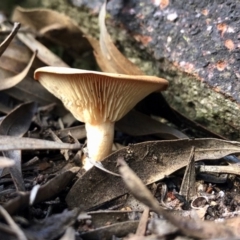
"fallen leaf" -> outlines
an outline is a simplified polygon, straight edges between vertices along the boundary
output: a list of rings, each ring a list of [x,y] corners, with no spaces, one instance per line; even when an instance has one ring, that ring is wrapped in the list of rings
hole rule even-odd
[[[20,27],[20,23],[16,22],[15,22],[10,34],[7,37],[0,45],[0,56],[2,55],[7,48],[10,43],[14,37],[17,33]]]
[[[37,105],[34,101],[29,103],[21,104],[10,112],[4,119],[1,123],[0,128],[0,135],[5,135],[22,137],[28,130],[34,115],[37,111]]]
[[[4,90],[12,87],[16,85],[24,79],[28,73],[36,56],[37,52],[35,52],[30,60],[28,64],[23,71],[16,75],[12,77],[7,78],[0,80],[1,82],[0,86],[0,90]]]
[[[50,180],[45,184],[40,187],[37,194],[34,202],[35,204],[46,200],[54,197],[67,187],[67,186],[72,180],[76,175],[80,169],[80,168],[76,167],[74,167],[58,175]],[[4,206],[4,207],[9,214],[13,214],[17,212],[19,210],[28,207],[30,203],[30,193],[26,192],[11,200],[7,202]]]
[[[44,63],[51,66],[56,66],[69,67],[66,63],[62,61],[60,57],[59,57],[38,41],[37,41],[32,33],[28,33],[18,32],[16,35],[19,40],[23,43],[33,52],[37,51],[38,53],[37,57]],[[12,29],[11,28],[10,24],[4,23],[4,27],[8,30]]]
[[[188,202],[189,201],[194,197],[196,197],[197,193],[196,192],[196,174],[195,170],[194,151],[194,147],[192,147],[190,154],[188,163],[186,167],[181,186],[179,193],[179,194],[184,196]]]
[[[64,143],[59,143],[51,141],[22,137],[2,136],[0,134],[0,151],[16,150],[20,150],[47,149],[73,149],[78,150],[81,148],[81,144],[77,143],[72,144]]]
[[[34,38],[33,34],[29,33],[18,33],[17,36],[27,47],[33,51],[33,52],[38,51],[38,53],[37,57],[44,63],[50,66],[69,67],[63,60],[52,52],[46,47]]]
[[[124,56],[122,54],[116,47],[113,43],[105,25],[106,5],[106,1],[105,1],[101,8],[99,15],[100,36],[99,43],[97,40],[90,37],[86,36],[89,41],[94,49],[94,53],[98,64],[102,71],[105,72],[119,73],[123,74],[134,75],[145,75],[139,68]]]
[[[86,38],[83,35],[83,33],[75,21],[64,14],[58,12],[53,10],[47,9],[40,9],[42,8],[34,9],[25,9],[17,6],[14,10],[11,20],[21,22],[22,26],[27,26],[39,35],[43,36],[49,39],[55,43],[62,46],[75,51],[79,54],[86,50],[90,49],[90,45]]]
[[[20,72],[25,68],[32,56],[32,51],[22,43],[19,39],[15,38],[14,38],[4,53],[2,54],[1,59],[1,65],[0,63],[1,68],[2,68],[15,74]],[[33,68],[35,68],[43,66],[43,63],[38,62],[34,60],[34,64]]]
[[[21,137],[26,133],[30,126],[33,117],[37,110],[37,106],[36,103],[26,103],[28,104],[23,104],[19,106],[16,108],[5,117],[1,123],[0,128],[0,135],[6,135],[10,136]],[[13,167],[9,168],[10,173],[16,188],[19,191],[25,191],[24,181],[23,180],[21,166],[21,151],[19,150],[12,150],[10,151],[4,151],[3,154],[6,157],[12,159],[15,163]]]
[[[56,103],[55,112],[58,116],[63,116],[65,115],[67,111],[63,106],[63,105],[60,100],[55,97],[43,88],[39,82],[35,81],[31,78],[27,76],[24,80],[19,83],[14,87],[3,91],[5,93],[14,98],[22,102],[27,102],[31,101],[39,103],[39,105],[44,106],[54,103]]]
[[[195,161],[206,159],[218,159],[231,154],[240,153],[240,143],[238,142],[215,139],[182,139],[180,140],[172,140],[147,142],[136,144],[132,144],[110,155],[101,162],[105,168],[112,172],[117,173],[116,161],[119,156],[123,156],[127,160],[129,165],[143,181],[147,185],[163,179],[167,176],[184,167],[186,167],[192,147],[195,147]],[[96,168],[92,168],[77,180],[67,195],[66,200],[69,207],[75,207],[80,205],[84,205],[85,209],[100,205],[127,193],[126,189],[120,178],[107,174]]]

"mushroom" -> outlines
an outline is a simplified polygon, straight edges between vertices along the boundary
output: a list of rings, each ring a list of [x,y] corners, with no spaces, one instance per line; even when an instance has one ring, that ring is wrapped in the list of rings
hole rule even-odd
[[[139,101],[152,92],[158,90],[165,90],[169,83],[164,79],[153,76],[140,75],[140,76],[111,73],[107,73],[70,68],[58,67],[41,67],[36,70],[34,74],[34,78],[39,81],[44,87],[62,101],[65,106],[73,115],[78,120],[85,123],[87,138],[88,157],[93,160],[100,161],[104,159],[111,151],[114,134],[114,123],[120,119],[132,109]]]

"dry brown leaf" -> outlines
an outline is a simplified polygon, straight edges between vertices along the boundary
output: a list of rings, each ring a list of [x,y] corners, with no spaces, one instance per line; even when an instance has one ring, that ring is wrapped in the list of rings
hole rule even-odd
[[[24,79],[27,75],[29,71],[36,56],[37,52],[34,52],[34,53],[28,64],[24,69],[23,71],[16,75],[15,76],[3,79],[0,80],[1,82],[0,86],[0,90],[3,90],[8,89],[16,85]]]
[[[38,34],[44,36],[57,44],[61,45],[69,49],[73,49],[79,53],[83,52],[90,48],[90,45],[86,38],[84,38],[82,32],[75,21],[67,16],[59,12],[48,9],[25,9],[20,7],[14,9],[12,20],[15,21],[19,21],[23,25],[28,27],[34,31]]]
[[[20,23],[15,22],[10,34],[8,36],[0,45],[0,56],[2,55],[7,48],[10,43],[16,34],[20,27]]]
[[[8,77],[13,76],[16,74],[20,73],[25,68],[32,56],[32,52],[31,51],[31,56],[28,58],[26,62],[20,62],[19,60],[11,58],[7,56],[5,56],[5,53],[9,50],[7,50],[1,57],[0,70],[1,74],[0,72],[1,79],[10,78]],[[11,72],[13,74],[7,74],[7,72]],[[22,57],[24,57],[23,55]]]
[[[32,103],[21,104],[21,105],[17,107],[6,116],[1,123],[0,128],[0,134],[3,135],[21,137],[26,133],[30,126],[33,117],[37,110],[37,106],[36,103]],[[22,176],[21,161],[21,151],[19,150],[12,150],[10,151],[4,151],[3,154],[4,156],[14,160],[15,163],[14,166],[8,169],[10,173],[15,186],[18,191],[25,191],[24,181]]]
[[[19,39],[33,52],[38,51],[38,58],[44,63],[48,65],[56,66],[69,67],[66,63],[65,63],[56,55],[38,41],[35,38],[33,34],[29,33],[18,32],[16,36]],[[2,24],[2,25],[6,30],[10,30],[11,28],[11,26],[7,23]]]
[[[81,148],[81,144],[77,143],[71,144],[63,143],[59,143],[51,141],[45,140],[35,139],[23,137],[22,138],[9,136],[4,136],[0,135],[0,151],[17,150],[24,150],[43,149],[73,149],[78,150]]]
[[[55,113],[59,116],[61,116],[65,115],[67,111],[63,106],[63,105],[60,100],[59,100],[47,91],[45,90],[43,86],[40,85],[37,81],[33,81],[33,79],[29,77],[26,77],[26,78],[14,87],[3,91],[14,98],[24,102],[28,101],[34,101],[38,103],[42,106],[45,106],[54,103],[56,103]],[[7,76],[12,76],[12,73],[4,71],[9,75]],[[1,75],[1,70],[0,73]]]
[[[184,196],[187,201],[189,201],[197,195],[196,190],[196,174],[195,169],[194,152],[195,150],[193,146],[189,157],[189,161],[186,167],[181,186],[179,193],[179,194]]]
[[[46,47],[34,38],[33,34],[29,33],[18,33],[17,36],[26,46],[34,52],[34,51],[38,51],[38,53],[37,57],[44,63],[51,66],[68,67],[69,67],[64,61],[52,52]]]
[[[139,177],[143,180],[144,184],[150,184],[163,179],[167,176],[184,167],[188,164],[189,155],[193,146],[195,147],[194,161],[197,161],[205,159],[218,159],[230,154],[240,153],[240,143],[215,139],[184,139],[180,140],[155,141],[133,144],[118,151],[108,156],[102,163],[104,167],[110,171],[117,173],[116,160],[119,156],[124,156],[130,166]],[[71,207],[75,207],[83,204],[87,209],[102,204],[126,193],[127,191],[120,178],[105,173],[98,169],[92,168],[76,181],[66,198],[67,204]]]
[[[139,68],[124,56],[122,54],[116,47],[113,43],[110,36],[107,31],[105,24],[106,6],[106,2],[105,2],[102,7],[100,11],[99,18],[100,34],[100,38],[99,42],[91,37],[87,37],[89,41],[92,45],[93,46],[96,59],[99,66],[103,72],[108,72],[125,74],[132,75],[145,75]]]
[[[32,51],[26,46],[17,38],[14,38],[6,50],[1,57],[1,60],[0,67],[6,70],[14,73],[18,73],[22,71],[25,68],[32,56]],[[35,60],[33,64],[33,69],[40,67],[44,65],[43,63],[36,59]]]

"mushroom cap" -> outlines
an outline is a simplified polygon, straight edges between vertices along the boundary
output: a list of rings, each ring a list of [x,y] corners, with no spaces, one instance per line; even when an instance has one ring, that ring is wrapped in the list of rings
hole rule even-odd
[[[34,78],[39,81],[44,87],[62,101],[67,109],[69,109],[76,119],[82,122],[89,123],[93,125],[108,121],[114,122],[120,119],[134,107],[139,101],[152,92],[158,90],[165,90],[168,86],[168,82],[167,80],[153,76],[137,75],[128,75],[84,70],[71,68],[59,67],[41,67],[36,70],[34,74]]]

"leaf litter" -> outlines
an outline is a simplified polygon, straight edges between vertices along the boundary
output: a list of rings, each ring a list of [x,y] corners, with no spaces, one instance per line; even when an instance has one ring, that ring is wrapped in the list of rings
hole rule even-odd
[[[86,134],[83,126],[69,118],[61,103],[32,79],[32,70],[43,65],[71,66],[71,62],[53,53],[50,46],[41,41],[45,38],[72,54],[72,50],[80,54],[88,51],[91,43],[97,61],[102,71],[136,75],[145,75],[142,71],[122,55],[112,41],[105,24],[106,5],[102,6],[99,17],[100,33],[99,41],[91,36],[85,35],[75,22],[62,14],[47,9],[28,9],[16,8],[12,20],[21,22],[25,30],[17,33],[18,27],[13,29],[8,38],[7,43],[2,44],[0,49],[4,60],[3,64],[8,70],[0,69],[5,74],[2,82],[7,85],[1,85],[0,103],[1,121],[0,149],[6,157],[0,157],[0,168],[5,170],[0,179],[1,216],[7,221],[0,223],[0,237],[4,239],[76,239],[76,233],[83,239],[111,239],[115,236],[126,239],[151,239],[189,236],[195,239],[235,239],[240,235],[238,228],[239,224],[239,179],[239,159],[232,154],[240,155],[240,143],[238,142],[208,138],[196,138],[181,131],[181,124],[203,131],[210,136],[221,137],[182,117],[175,119],[173,111],[167,118],[168,122],[175,124],[177,129],[150,117],[157,114],[151,106],[147,111],[149,115],[143,114],[140,109],[132,111],[116,124],[115,142],[124,146],[104,159],[101,166],[85,172],[81,169],[81,155]],[[32,59],[27,53],[25,62],[17,61],[7,55],[7,51],[11,48],[14,35],[33,52]],[[237,161],[227,162],[224,157],[229,155]],[[11,25],[3,23],[6,29],[11,32]],[[150,100],[150,106],[160,104]],[[10,171],[15,168],[19,174]],[[157,105],[157,113],[162,108]],[[34,58],[36,49],[38,59]],[[215,222],[224,219],[223,223]],[[7,64],[12,61],[15,65]],[[37,219],[33,224],[32,219]]]
[[[30,126],[33,117],[36,111],[36,103],[27,103],[21,105],[8,114],[3,120],[0,125],[0,135],[3,135],[21,137],[26,133]],[[19,191],[25,191],[25,189],[24,182],[22,177],[21,162],[22,162],[21,157],[21,150],[13,150],[9,151],[4,151],[3,154],[6,158],[13,159],[15,163],[14,166],[9,168],[10,173],[15,185],[16,189]]]
[[[8,36],[0,45],[0,56],[2,55],[7,48],[10,43],[16,34],[20,27],[20,23],[16,22],[13,27],[10,34]]]

